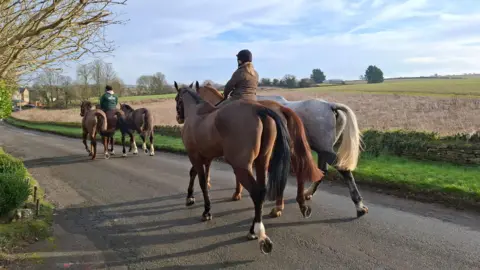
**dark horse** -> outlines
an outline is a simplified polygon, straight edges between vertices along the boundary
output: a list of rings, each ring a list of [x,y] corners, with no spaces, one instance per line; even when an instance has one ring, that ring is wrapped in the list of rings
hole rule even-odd
[[[254,204],[255,215],[247,237],[259,240],[261,251],[265,253],[270,253],[273,247],[273,243],[266,234],[262,219],[263,204],[267,194],[270,201],[282,196],[287,182],[290,170],[291,154],[289,133],[286,125],[278,114],[272,110],[255,102],[238,100],[217,108],[207,102],[203,101],[197,93],[192,90],[193,83],[188,87],[179,88],[176,82],[174,84],[177,91],[176,100],[177,123],[184,124],[182,131],[182,139],[190,161],[198,176],[204,199],[204,211],[202,215],[202,221],[211,220],[212,216],[210,212],[211,207],[207,183],[205,168],[215,158],[223,156],[233,169],[236,178],[249,192]],[[309,170],[316,170],[320,173],[306,153],[295,153],[295,159],[302,160],[292,164],[301,164]],[[189,186],[187,198],[193,198],[193,190]],[[266,178],[267,169],[269,177],[268,188]],[[253,175],[253,166],[255,168],[257,179]],[[303,213],[307,209],[301,209]],[[197,138],[206,138],[201,140]]]
[[[125,133],[129,134],[130,138],[130,145],[129,152],[131,152],[133,146],[133,154],[138,154],[138,149],[134,137],[134,131],[138,132],[143,141],[142,148],[147,155],[149,152],[146,145],[146,137],[149,136],[150,150],[150,156],[154,156],[154,121],[153,116],[149,110],[145,108],[134,109],[126,103],[121,103],[120,108],[125,115],[125,126],[121,128],[122,134],[123,156],[126,156],[125,145]]]

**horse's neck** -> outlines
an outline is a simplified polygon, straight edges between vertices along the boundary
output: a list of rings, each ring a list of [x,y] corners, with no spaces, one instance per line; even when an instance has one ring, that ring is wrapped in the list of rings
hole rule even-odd
[[[222,100],[222,96],[216,95],[215,93],[211,92],[207,92],[208,100],[209,103],[215,104]]]

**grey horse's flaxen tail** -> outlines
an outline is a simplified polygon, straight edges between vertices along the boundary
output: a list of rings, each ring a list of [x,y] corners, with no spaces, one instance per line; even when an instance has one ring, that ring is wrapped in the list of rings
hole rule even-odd
[[[361,146],[362,142],[361,133],[359,129],[355,113],[347,106],[343,104],[339,103],[334,103],[333,109],[343,111],[346,115],[346,125],[344,130],[342,134],[342,140],[340,145],[338,149],[337,156],[336,166],[340,169],[352,171],[357,167],[359,156],[362,149]]]

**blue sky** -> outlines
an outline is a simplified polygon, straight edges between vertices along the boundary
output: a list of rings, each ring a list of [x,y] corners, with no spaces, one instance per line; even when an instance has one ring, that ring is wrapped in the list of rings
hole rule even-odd
[[[286,74],[292,74],[300,78],[309,76],[313,68],[321,68],[330,79],[357,79],[371,63],[381,68],[387,77],[480,72],[480,2],[476,0],[266,0],[129,0],[126,6],[114,11],[122,13],[121,17],[131,20],[125,25],[108,28],[108,37],[114,41],[118,47],[111,57],[104,57],[105,61],[112,63],[119,76],[128,84],[134,84],[139,76],[159,72],[165,73],[168,83],[210,79],[222,83],[227,81],[236,67],[236,52],[245,48],[252,50],[254,64],[261,77],[280,78]],[[64,70],[74,78],[76,62]],[[92,59],[85,58],[82,63]]]

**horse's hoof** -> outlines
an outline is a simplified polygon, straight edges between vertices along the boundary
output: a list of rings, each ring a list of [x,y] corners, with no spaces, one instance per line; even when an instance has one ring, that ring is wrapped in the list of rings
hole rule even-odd
[[[212,220],[212,215],[209,213],[202,215],[202,221],[208,221]]]
[[[241,196],[242,198],[241,194],[234,193],[232,197],[232,201],[237,201],[241,200]]]
[[[134,151],[133,154],[134,155],[138,155],[138,151]]]
[[[105,159],[109,159],[110,158],[110,154],[106,153],[105,155]]]
[[[93,155],[92,152],[88,152],[88,156],[92,156]]]
[[[150,156],[154,156],[154,152],[150,152],[149,156],[150,154]]]
[[[147,154],[148,154],[148,150],[146,149],[144,149],[144,153]]]
[[[270,213],[270,217],[275,218],[282,216],[282,212],[284,211],[280,210],[279,210],[275,208],[273,208]]]
[[[305,194],[304,197],[306,201],[307,199],[307,201],[312,199],[313,197],[313,195],[309,194]]]
[[[186,206],[190,206],[194,205],[195,201],[195,198],[193,197],[189,197],[191,198],[187,198],[186,201]]]
[[[128,154],[124,153],[123,152],[122,157],[127,157],[127,155]]]
[[[250,240],[254,240],[258,238],[256,235],[249,232],[247,235],[247,239]]]
[[[368,207],[364,206],[360,209],[357,209],[357,218],[359,218],[363,216],[368,213]]]
[[[310,218],[312,213],[311,207],[306,205],[307,206],[302,207],[301,210],[302,214],[304,217],[305,218]]]
[[[116,152],[112,151],[111,150],[110,155],[115,155],[115,153]]]
[[[273,248],[273,243],[267,236],[266,238],[260,241],[259,243],[260,245],[260,249],[263,254],[268,254],[272,252]]]

